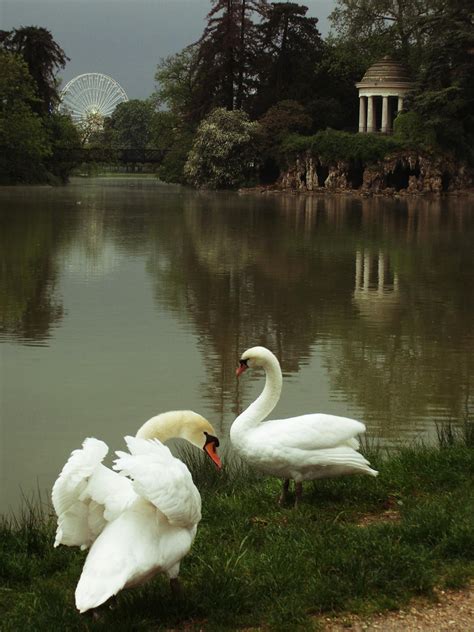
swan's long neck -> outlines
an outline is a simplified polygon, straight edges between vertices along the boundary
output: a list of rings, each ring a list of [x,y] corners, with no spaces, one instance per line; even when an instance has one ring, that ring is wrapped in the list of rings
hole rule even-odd
[[[146,439],[159,439],[162,443],[172,438],[181,438],[190,440],[190,422],[191,424],[194,416],[199,417],[191,411],[169,411],[153,417],[143,424],[136,434],[136,437]]]
[[[256,400],[244,411],[240,414],[232,424],[231,431],[236,432],[245,431],[257,426],[262,421],[267,417],[277,404],[280,397],[282,386],[282,375],[279,363],[276,359],[273,361],[269,361],[263,366],[266,376],[265,386],[262,392]]]

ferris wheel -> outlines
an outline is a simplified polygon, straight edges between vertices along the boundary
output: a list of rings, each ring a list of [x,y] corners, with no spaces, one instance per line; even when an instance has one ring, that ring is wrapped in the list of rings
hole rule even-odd
[[[110,116],[119,103],[128,101],[127,94],[117,81],[102,73],[88,73],[77,76],[67,83],[60,95],[61,100],[59,108],[62,112],[69,113],[76,124],[81,124],[92,118],[103,121],[105,117]]]

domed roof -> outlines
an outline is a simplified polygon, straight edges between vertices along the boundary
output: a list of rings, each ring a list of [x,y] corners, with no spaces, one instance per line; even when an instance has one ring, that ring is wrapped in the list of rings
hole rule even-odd
[[[413,82],[406,66],[400,62],[394,60],[390,56],[386,55],[382,59],[370,66],[359,83],[355,84],[358,88],[362,87],[391,86],[409,85]]]

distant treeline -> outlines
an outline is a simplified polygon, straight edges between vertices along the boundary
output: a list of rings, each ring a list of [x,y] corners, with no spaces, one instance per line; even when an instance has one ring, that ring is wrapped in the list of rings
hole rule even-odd
[[[288,135],[292,135],[291,147],[296,144],[295,135],[312,137],[323,129],[356,132],[358,101],[355,85],[370,65],[387,54],[409,67],[415,86],[394,126],[397,139],[430,151],[451,152],[464,161],[474,164],[474,34],[471,11],[463,0],[422,0],[414,5],[408,0],[338,0],[330,19],[332,30],[326,39],[321,38],[316,17],[307,17],[308,8],[297,3],[262,0],[211,0],[202,37],[176,54],[159,61],[155,75],[156,91],[147,99],[121,103],[100,129],[93,121],[79,129],[81,142],[89,146],[166,149],[166,156],[157,173],[163,180],[212,187],[234,187],[276,177],[287,161]],[[53,113],[58,99],[56,73],[68,59],[45,28],[28,27],[1,34],[0,79],[2,134],[0,145],[11,146],[13,152],[23,143],[28,151],[17,151],[22,167],[13,160],[6,172],[8,179],[21,179],[34,172],[35,161],[47,166],[47,158],[58,145],[67,146],[74,134],[65,118]],[[8,86],[22,77],[24,89],[10,95]],[[24,132],[28,125],[35,134]]]

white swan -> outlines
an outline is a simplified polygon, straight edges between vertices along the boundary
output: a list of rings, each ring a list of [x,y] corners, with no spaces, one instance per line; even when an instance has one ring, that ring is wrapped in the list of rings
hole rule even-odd
[[[53,487],[52,500],[58,519],[55,546],[60,544],[90,548],[75,592],[76,606],[81,613],[99,606],[123,589],[143,583],[159,572],[168,574],[173,590],[177,590],[180,561],[190,550],[201,516],[201,498],[186,465],[172,455],[169,449],[160,442],[174,437],[182,438],[205,451],[220,469],[221,463],[216,451],[219,443],[210,422],[192,411],[171,411],[152,418],[142,426],[135,437],[124,437],[130,453],[116,452],[118,456],[113,467],[119,474],[101,464],[108,451],[107,444],[94,438],[86,438],[81,449],[73,451]]]
[[[289,480],[294,479],[296,486],[295,505],[299,502],[302,492],[302,481],[313,479],[360,473],[375,476],[379,473],[370,468],[370,463],[358,452],[359,444],[355,436],[365,432],[365,424],[352,419],[325,414],[308,414],[286,419],[274,420],[261,423],[271,412],[279,400],[282,386],[282,375],[280,365],[274,354],[264,347],[257,346],[247,350],[242,354],[239,366],[236,371],[237,377],[248,368],[261,367],[265,370],[266,378],[265,386],[259,397],[243,412],[234,421],[230,430],[231,443],[242,458],[257,468],[284,479],[280,503],[284,502],[289,486]]]

